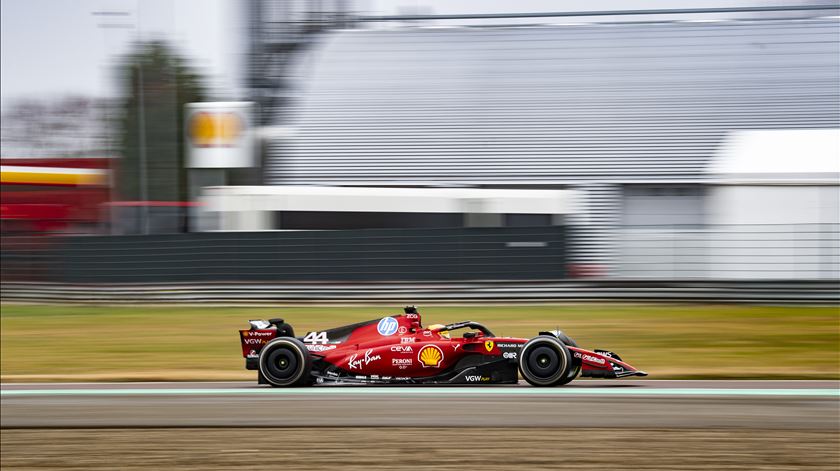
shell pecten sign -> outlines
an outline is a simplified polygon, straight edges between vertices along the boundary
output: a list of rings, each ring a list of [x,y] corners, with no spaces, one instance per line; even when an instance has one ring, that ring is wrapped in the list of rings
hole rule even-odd
[[[194,168],[237,168],[254,166],[252,133],[250,124],[252,104],[248,102],[213,102],[211,103],[193,103],[186,105],[186,117],[185,128],[189,167]]]
[[[243,130],[242,120],[236,112],[212,112],[203,111],[192,114],[189,129],[189,137],[195,147],[229,147],[235,145]]]

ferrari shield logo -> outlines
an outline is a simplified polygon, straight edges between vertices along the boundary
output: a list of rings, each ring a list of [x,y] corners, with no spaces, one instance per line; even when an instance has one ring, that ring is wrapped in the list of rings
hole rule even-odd
[[[491,340],[489,340],[484,342],[484,345],[487,351],[490,352],[492,351],[494,347],[494,342]]]

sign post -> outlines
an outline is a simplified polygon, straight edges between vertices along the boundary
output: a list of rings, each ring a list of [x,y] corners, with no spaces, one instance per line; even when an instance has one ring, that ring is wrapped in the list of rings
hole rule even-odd
[[[227,169],[249,168],[257,165],[254,130],[252,122],[253,116],[253,104],[249,102],[204,102],[185,104],[185,141],[187,156],[186,164],[189,169],[189,195],[191,201],[195,201],[200,195],[203,186],[223,186],[227,184]],[[215,228],[219,224],[201,219],[200,208],[191,208],[191,227],[200,230]]]
[[[209,102],[207,103],[191,103],[186,105],[185,124],[187,153],[188,159],[187,164],[189,168],[240,168],[253,167],[255,163],[254,142],[254,135],[252,123],[252,102]]]

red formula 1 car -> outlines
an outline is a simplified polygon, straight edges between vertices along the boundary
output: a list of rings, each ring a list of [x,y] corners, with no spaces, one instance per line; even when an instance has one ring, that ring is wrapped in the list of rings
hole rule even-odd
[[[516,383],[520,372],[526,381],[535,386],[554,386],[566,384],[578,376],[605,378],[647,375],[622,361],[615,353],[603,350],[584,350],[561,331],[546,331],[531,339],[495,336],[485,325],[470,321],[422,327],[420,315],[414,306],[408,306],[403,315],[394,315],[322,331],[308,332],[304,337],[295,337],[292,326],[279,319],[250,321],[251,329],[239,331],[247,370],[258,370],[260,383],[280,387],[309,385],[316,383],[437,384],[493,384]],[[449,332],[469,328],[460,338],[450,337]]]

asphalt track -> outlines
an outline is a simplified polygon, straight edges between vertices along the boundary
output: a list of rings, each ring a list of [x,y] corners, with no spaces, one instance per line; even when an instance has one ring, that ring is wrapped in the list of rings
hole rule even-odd
[[[199,427],[229,427],[458,426],[692,428],[720,428],[840,430],[840,381],[728,381],[582,380],[560,388],[534,388],[526,385],[502,386],[318,386],[309,388],[277,389],[246,382],[182,383],[96,383],[0,384],[0,425],[4,428]]]

